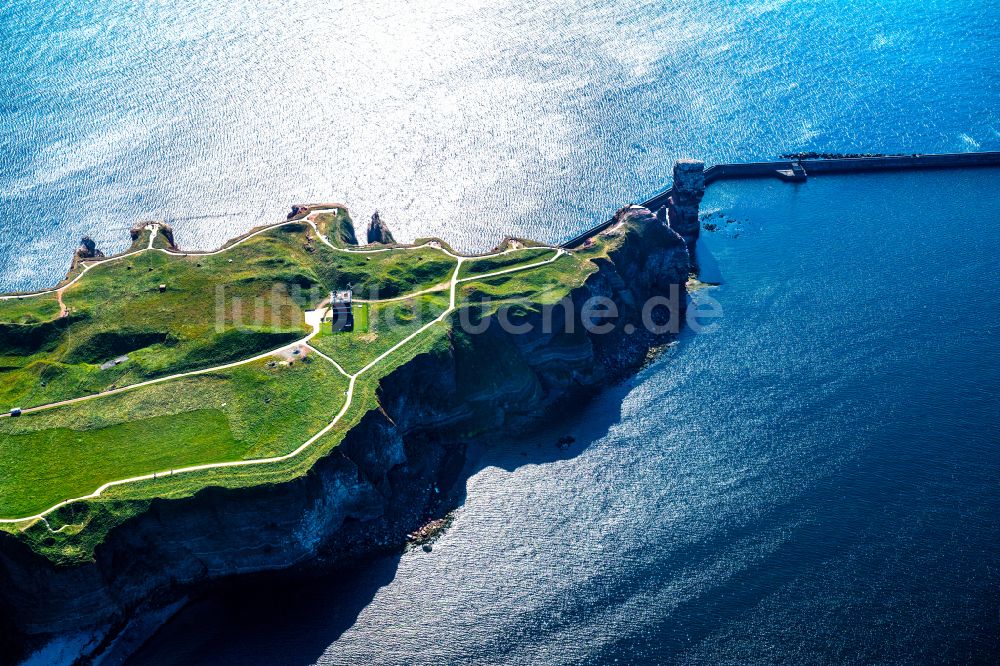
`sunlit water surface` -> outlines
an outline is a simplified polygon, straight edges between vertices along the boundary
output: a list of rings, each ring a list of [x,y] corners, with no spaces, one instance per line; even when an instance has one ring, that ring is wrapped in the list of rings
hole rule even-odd
[[[564,0],[467,2],[376,0],[352,3],[57,0],[0,0],[0,289],[37,288],[60,278],[82,233],[94,236],[106,251],[124,249],[129,225],[143,218],[172,218],[182,246],[208,249],[257,224],[279,220],[295,202],[336,200],[349,204],[362,224],[377,207],[401,239],[440,234],[465,249],[486,249],[508,233],[559,241],[667,184],[671,158],[690,155],[712,161],[742,161],[794,150],[943,151],[1000,148],[1000,12],[993,1],[868,0],[853,2],[685,0],[681,2]]]

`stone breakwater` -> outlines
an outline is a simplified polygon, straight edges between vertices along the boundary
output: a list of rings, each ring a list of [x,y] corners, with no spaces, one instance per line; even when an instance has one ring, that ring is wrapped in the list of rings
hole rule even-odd
[[[285,483],[240,489],[208,488],[187,499],[154,500],[146,511],[113,530],[88,563],[58,567],[9,535],[0,534],[0,621],[9,654],[24,654],[56,637],[85,632],[93,638],[82,659],[120,653],[135,642],[134,619],[155,617],[195,591],[238,575],[259,574],[296,576],[313,575],[377,553],[401,551],[410,533],[447,514],[457,501],[451,492],[466,462],[466,442],[485,443],[532,428],[570,404],[576,405],[642,366],[652,348],[670,342],[672,334],[654,334],[642,326],[641,304],[650,298],[684,290],[691,262],[684,239],[643,207],[627,207],[614,216],[617,224],[606,233],[617,241],[592,274],[570,294],[579,314],[583,303],[596,296],[610,298],[619,306],[620,324],[612,334],[595,335],[577,321],[571,331],[534,322],[530,333],[515,336],[497,325],[473,336],[455,328],[448,343],[418,356],[383,378],[378,389],[379,409],[369,411],[336,448],[302,476]],[[470,390],[468,376],[490,372],[493,381]],[[500,355],[506,360],[502,367],[489,364]],[[626,324],[633,324],[634,334],[625,334]]]
[[[762,178],[777,178],[790,182],[801,182],[807,180],[810,175],[867,173],[915,170],[989,167],[1000,167],[1000,152],[960,153],[832,157],[817,159],[807,158],[767,162],[722,164],[714,165],[705,169],[703,174],[704,186],[723,180],[736,180]],[[669,205],[675,194],[675,186],[670,186],[639,205],[657,212]],[[571,239],[561,246],[565,248],[578,247],[591,237],[610,227],[615,219],[609,219]],[[697,178],[693,172],[698,161],[682,160],[677,164],[687,164],[683,169],[683,177],[690,179]],[[673,183],[677,183],[677,165],[675,165]]]

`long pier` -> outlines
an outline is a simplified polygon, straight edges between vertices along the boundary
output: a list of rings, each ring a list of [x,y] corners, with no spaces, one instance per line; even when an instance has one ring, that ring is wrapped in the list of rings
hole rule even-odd
[[[988,167],[1000,167],[1000,151],[983,152],[898,155],[869,157],[819,158],[714,165],[704,170],[704,181],[706,186],[718,181],[776,178],[789,182],[805,182],[809,177],[827,174],[853,174],[900,171]],[[567,249],[579,246],[588,239],[610,227],[614,223],[612,219],[591,228],[568,241],[560,246]],[[674,191],[672,187],[658,193],[640,205],[655,212],[667,204]]]

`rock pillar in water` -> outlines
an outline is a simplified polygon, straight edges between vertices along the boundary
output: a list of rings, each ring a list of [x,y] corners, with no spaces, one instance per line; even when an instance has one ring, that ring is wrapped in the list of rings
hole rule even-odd
[[[395,244],[394,237],[386,225],[382,220],[377,210],[372,216],[371,221],[367,230],[367,243]]]
[[[705,191],[704,162],[698,160],[682,159],[675,162],[673,172],[673,191],[667,205],[667,224],[684,239],[693,262],[695,261],[695,244],[700,230],[699,207]]]
[[[94,240],[88,236],[84,236],[81,240],[80,245],[76,252],[76,256],[80,259],[89,259],[102,258],[106,255],[98,249]]]

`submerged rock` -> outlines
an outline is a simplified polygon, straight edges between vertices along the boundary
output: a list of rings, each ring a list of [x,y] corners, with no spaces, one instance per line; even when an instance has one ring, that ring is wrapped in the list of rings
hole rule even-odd
[[[444,518],[432,520],[417,530],[407,535],[408,542],[414,545],[428,545],[441,535],[450,525],[452,519],[451,515]]]

